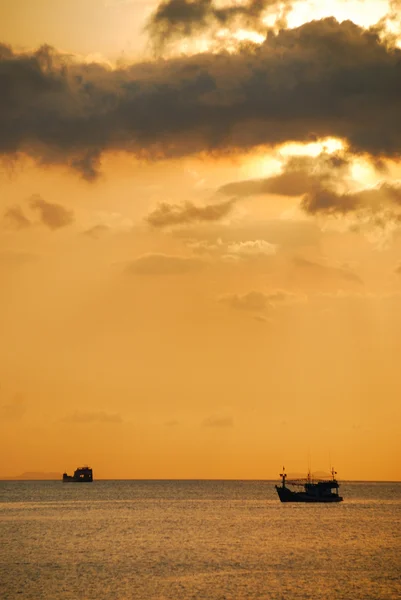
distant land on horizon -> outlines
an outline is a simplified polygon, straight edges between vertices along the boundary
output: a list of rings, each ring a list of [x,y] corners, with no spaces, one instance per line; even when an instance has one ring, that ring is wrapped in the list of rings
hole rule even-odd
[[[0,480],[58,480],[62,478],[62,474],[53,472],[25,472],[21,474],[14,476],[0,476]]]

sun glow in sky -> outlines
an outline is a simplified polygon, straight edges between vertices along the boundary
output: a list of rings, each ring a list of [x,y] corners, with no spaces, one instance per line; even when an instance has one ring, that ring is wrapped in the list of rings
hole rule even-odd
[[[311,142],[302,144],[298,143],[287,143],[280,148],[280,153],[284,156],[292,156],[296,155],[301,156],[308,156],[317,157],[323,152],[330,154],[344,150],[344,143],[342,140],[333,138],[327,138],[315,142]]]
[[[314,20],[318,20],[332,16],[339,21],[351,20],[355,23],[364,27],[369,27],[380,21],[389,11],[389,2],[386,0],[309,0],[297,2],[288,16],[288,27],[297,27],[308,21]]]
[[[230,11],[225,4],[85,0],[0,0],[0,151],[2,158],[0,177],[0,433],[1,477],[29,471],[61,473],[90,462],[98,478],[275,478],[283,462],[292,471],[305,471],[311,454],[314,470],[327,469],[329,455],[342,479],[401,479],[401,424],[399,362],[401,347],[401,155],[399,51],[395,44],[365,31],[391,12],[389,2],[376,0],[314,2],[266,3],[264,12],[245,2]],[[262,20],[266,13],[279,15],[279,25],[267,37]]]

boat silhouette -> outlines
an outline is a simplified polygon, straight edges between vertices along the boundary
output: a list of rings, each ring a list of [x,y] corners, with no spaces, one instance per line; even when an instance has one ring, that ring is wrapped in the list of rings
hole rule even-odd
[[[338,473],[332,469],[332,479],[328,480],[320,479],[313,479],[310,473],[310,471],[305,479],[297,479],[287,480],[287,475],[283,466],[283,471],[280,475],[281,479],[281,486],[277,485],[275,487],[281,502],[322,502],[326,503],[333,502],[340,502],[344,499],[339,494],[339,484],[335,476]]]
[[[93,482],[93,473],[92,468],[87,466],[83,466],[85,467],[80,467],[75,470],[74,475],[69,475],[66,473],[63,474],[63,482],[81,482],[79,483],[88,482]]]

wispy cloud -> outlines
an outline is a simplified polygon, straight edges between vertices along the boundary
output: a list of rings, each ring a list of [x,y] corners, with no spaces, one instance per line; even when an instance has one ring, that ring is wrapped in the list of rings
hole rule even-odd
[[[234,206],[235,200],[232,199],[222,203],[211,204],[203,206],[197,206],[190,202],[187,202],[181,205],[162,203],[152,212],[146,218],[147,222],[154,227],[163,227],[175,225],[189,224],[196,222],[208,222],[219,221],[229,214]]]
[[[234,419],[230,416],[225,416],[213,415],[208,417],[202,422],[202,426],[206,427],[215,428],[232,428],[234,425]]]
[[[181,275],[198,271],[205,266],[205,262],[195,258],[177,256],[161,254],[148,254],[138,257],[129,263],[126,268],[126,272],[130,274],[141,275]]]
[[[239,310],[242,310],[254,312],[261,312],[265,311],[269,304],[267,295],[261,292],[252,291],[242,295],[238,294],[227,294],[219,297],[219,302],[226,304],[232,308]]]
[[[17,229],[25,229],[31,226],[31,222],[25,215],[22,210],[20,206],[17,205],[7,208],[4,214],[4,217],[7,223],[11,226]]]
[[[347,281],[359,284],[363,283],[359,276],[348,268],[326,265],[321,264],[301,257],[294,257],[293,264],[297,267],[309,270],[322,277],[338,277]]]
[[[247,241],[231,243],[227,245],[227,254],[236,256],[241,257],[264,256],[271,256],[276,254],[277,250],[277,246],[268,242],[264,240],[249,240]]]
[[[69,415],[65,416],[62,420],[67,423],[85,424],[94,423],[121,423],[123,420],[120,414],[116,413],[110,413],[101,411],[97,412],[92,412],[76,411]]]
[[[98,224],[82,232],[82,234],[90,238],[94,239],[98,239],[110,231],[110,227],[106,226],[107,225]]]
[[[30,263],[34,261],[38,258],[35,254],[25,252],[8,250],[9,251],[0,251],[0,264],[6,266],[13,268],[14,267],[19,267]]]
[[[11,401],[4,404],[0,406],[0,414],[1,418],[7,421],[19,421],[23,417],[27,410],[26,405],[24,398],[21,394],[16,394]]]
[[[243,294],[228,294],[220,296],[218,300],[222,303],[227,305],[234,309],[258,313],[264,313],[267,309],[282,305],[286,305],[306,301],[306,297],[305,295],[293,293],[282,290],[276,290],[266,293],[258,291],[253,291]]]

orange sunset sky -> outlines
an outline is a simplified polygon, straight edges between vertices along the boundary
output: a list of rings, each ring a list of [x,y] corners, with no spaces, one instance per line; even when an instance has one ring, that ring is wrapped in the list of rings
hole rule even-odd
[[[255,0],[232,3],[209,0],[31,0],[0,0],[0,476],[14,476],[26,471],[63,472],[89,462],[97,478],[276,478],[283,464],[291,471],[337,469],[340,479],[401,480],[401,4],[393,0]]]

